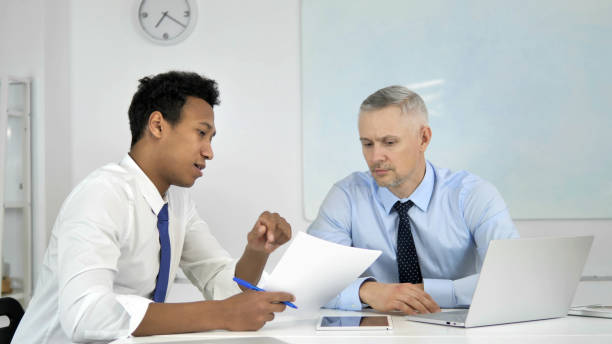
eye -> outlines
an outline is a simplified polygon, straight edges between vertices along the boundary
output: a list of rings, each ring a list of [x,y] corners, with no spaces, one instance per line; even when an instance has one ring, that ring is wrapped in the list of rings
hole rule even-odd
[[[364,147],[368,147],[372,146],[372,143],[370,142],[362,142],[362,144]]]
[[[385,145],[390,146],[394,145],[396,142],[394,141],[385,141]]]
[[[198,130],[198,133],[200,137],[202,137],[206,136],[206,133],[204,131],[200,130]]]

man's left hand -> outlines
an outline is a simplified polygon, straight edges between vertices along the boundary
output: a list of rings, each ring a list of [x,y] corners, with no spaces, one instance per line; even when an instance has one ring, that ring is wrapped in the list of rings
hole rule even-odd
[[[248,234],[247,239],[248,241],[247,248],[259,252],[268,254],[274,251],[278,247],[287,242],[291,239],[291,227],[287,221],[277,213],[272,213],[265,211],[260,216],[252,229]]]

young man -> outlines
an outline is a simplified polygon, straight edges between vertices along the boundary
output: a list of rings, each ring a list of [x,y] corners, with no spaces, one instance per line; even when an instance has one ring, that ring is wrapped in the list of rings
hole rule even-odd
[[[236,276],[254,284],[258,282],[269,254],[292,237],[290,225],[276,213],[263,212],[247,236],[248,243],[242,256],[236,263],[211,235],[206,223],[198,216],[195,205],[184,188],[192,186],[213,155],[211,144],[215,131],[213,106],[219,104],[216,82],[193,73],[169,72],[149,78],[143,78],[130,106],[129,115],[132,138],[131,149],[121,162],[107,165],[95,171],[76,187],[64,202],[54,226],[34,296],[17,330],[14,341],[20,343],[57,343],[111,340],[132,334],[136,336],[202,331],[214,329],[241,330],[256,330],[274,318],[274,312],[282,312],[286,306],[281,301],[293,301],[293,296],[287,293],[257,292],[242,292],[231,279]],[[185,303],[163,303],[180,266],[208,301]]]
[[[425,152],[431,140],[432,134],[424,102],[417,94],[401,86],[391,86],[372,93],[361,105],[358,124],[362,151],[370,171],[353,173],[333,186],[322,205],[318,216],[308,229],[309,234],[331,241],[356,247],[381,250],[382,254],[363,275],[329,303],[326,307],[356,310],[368,305],[379,311],[399,311],[411,314],[417,312],[423,313],[439,311],[440,306],[447,308],[466,306],[470,304],[482,263],[490,240],[518,237],[505,203],[493,185],[465,171],[452,172],[446,169],[436,167],[425,159]]]

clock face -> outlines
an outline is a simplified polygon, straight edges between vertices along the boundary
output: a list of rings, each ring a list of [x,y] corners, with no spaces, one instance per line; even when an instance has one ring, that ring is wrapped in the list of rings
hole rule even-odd
[[[156,43],[163,44],[173,44],[184,40],[192,31],[195,25],[197,12],[193,1],[189,0],[141,0],[138,10],[138,21],[139,25],[146,37]]]

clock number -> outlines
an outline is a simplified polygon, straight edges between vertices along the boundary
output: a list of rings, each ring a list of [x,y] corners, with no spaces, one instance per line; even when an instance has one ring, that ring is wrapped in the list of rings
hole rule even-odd
[[[164,33],[163,36],[163,37],[166,41],[169,37],[168,33]]]
[[[142,18],[147,18],[148,17],[148,13],[146,12],[142,12],[141,15]]]
[[[184,17],[189,17],[190,15],[190,11],[184,11]]]

